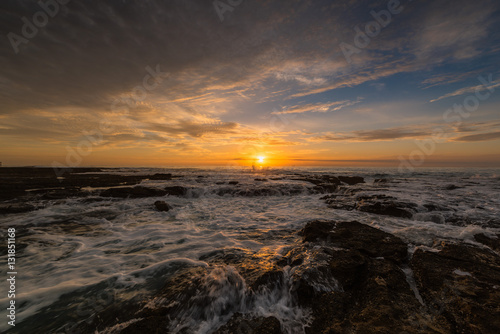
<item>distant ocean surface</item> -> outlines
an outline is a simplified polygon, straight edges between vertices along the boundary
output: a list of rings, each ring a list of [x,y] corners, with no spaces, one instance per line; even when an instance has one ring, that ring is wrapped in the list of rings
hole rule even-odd
[[[500,232],[500,169],[458,168],[423,168],[400,174],[397,169],[379,168],[276,168],[253,171],[247,168],[120,168],[101,172],[127,175],[169,173],[178,177],[171,180],[144,180],[140,185],[161,189],[167,186],[181,186],[189,189],[185,195],[129,199],[100,197],[94,188],[83,189],[93,193],[88,197],[46,201],[43,208],[32,212],[0,216],[1,228],[30,226],[16,241],[27,245],[18,251],[17,265],[18,277],[17,314],[18,322],[29,321],[34,325],[55,316],[52,312],[64,303],[80,304],[56,316],[76,322],[92,316],[96,308],[154,292],[160,287],[164,279],[183,266],[206,266],[204,256],[223,249],[230,251],[250,251],[279,257],[287,246],[298,241],[292,233],[284,237],[284,231],[297,231],[311,220],[357,221],[396,235],[415,247],[433,248],[439,240],[452,240],[474,244],[473,235],[477,233],[494,234]],[[356,189],[352,196],[387,195],[415,205],[415,214],[409,219],[331,207],[321,198],[326,195],[312,191],[315,185],[296,178],[296,174],[309,175],[362,176],[365,182],[348,187],[340,192]],[[270,293],[248,309],[237,311],[276,316],[288,328],[298,328],[307,322],[307,312],[289,303],[285,295],[278,300]],[[229,318],[215,310],[201,322],[195,312],[186,312],[169,331],[187,333],[211,333]],[[166,201],[173,209],[167,212],[156,211],[152,203],[158,200]],[[0,332],[10,328],[5,321],[1,321]],[[0,304],[7,305],[6,295],[1,295]],[[66,329],[60,328],[53,331],[64,333]],[[431,213],[426,206],[434,205]]]

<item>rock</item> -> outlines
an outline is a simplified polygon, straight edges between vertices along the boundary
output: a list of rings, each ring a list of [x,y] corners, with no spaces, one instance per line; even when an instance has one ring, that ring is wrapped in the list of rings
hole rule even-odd
[[[262,178],[256,178],[253,180],[263,182],[268,182],[268,179]]]
[[[99,194],[103,197],[108,197],[129,198],[135,198],[156,197],[163,196],[167,194],[167,192],[161,189],[149,188],[141,186],[135,186],[137,187],[132,187],[110,188],[104,191]]]
[[[166,192],[168,195],[177,196],[185,196],[187,193],[188,189],[184,187],[180,186],[171,186],[164,188]]]
[[[355,176],[338,176],[338,178],[340,181],[349,185],[354,185],[360,183],[365,183],[364,179],[363,177]]]
[[[433,203],[427,203],[422,205],[429,211],[454,211],[454,209],[448,207]]]
[[[497,333],[500,326],[500,256],[490,251],[466,245],[460,245],[448,243],[443,243],[441,252],[429,252],[418,249],[414,254],[410,264],[413,270],[416,283],[422,297],[434,316],[435,322],[448,332],[463,333]],[[418,325],[425,328],[432,327],[421,320]]]
[[[324,193],[332,193],[338,190],[338,185],[334,184],[332,184],[320,183],[320,184],[314,187],[313,189],[315,192],[323,194]]]
[[[413,210],[404,203],[392,201],[385,201],[387,202],[364,203],[365,202],[358,203],[357,208],[359,211],[372,213],[382,215],[386,215],[396,217],[407,218],[411,218],[414,214]]]
[[[172,209],[173,209],[169,204],[164,201],[156,201],[154,204],[155,208],[159,211],[166,212]]]
[[[315,242],[321,240],[327,240],[330,236],[330,234],[336,226],[336,222],[326,221],[314,221],[306,224],[306,225],[299,233],[303,238],[303,242]]]
[[[330,184],[339,185],[341,184],[340,180],[336,177],[331,175],[327,175],[315,176],[307,175],[297,178],[291,178],[291,180],[308,182],[313,184],[317,186],[324,184]]]
[[[445,190],[453,190],[462,188],[464,187],[455,186],[457,185],[449,184],[451,185],[447,185],[445,188]]]
[[[374,184],[385,184],[389,182],[389,180],[385,178],[380,178],[382,179],[376,179],[374,180]]]
[[[358,222],[311,221],[299,232],[305,242],[288,246],[281,256],[263,249],[258,252],[239,248],[225,248],[212,251],[199,257],[208,265],[202,266],[180,262],[164,269],[164,273],[158,273],[163,288],[159,285],[156,292],[142,300],[132,300],[100,310],[91,322],[80,321],[82,332],[101,331],[123,323],[125,328],[117,328],[117,333],[131,333],[142,332],[161,333],[179,329],[179,333],[187,333],[192,329],[180,327],[188,324],[213,323],[213,319],[227,322],[217,329],[213,328],[206,330],[217,334],[230,333],[281,333],[286,330],[291,333],[303,332],[301,326],[290,328],[273,316],[259,316],[255,314],[272,314],[274,306],[261,304],[260,298],[264,293],[273,300],[279,300],[282,315],[291,305],[311,314],[307,325],[304,330],[306,334],[330,333],[497,333],[500,326],[500,255],[492,251],[467,245],[443,243],[441,252],[429,252],[417,249],[410,261],[407,255],[407,245],[395,236]],[[488,244],[495,240],[481,234],[475,239]],[[52,306],[48,310],[52,312],[61,310]],[[74,301],[74,295],[68,295],[68,300]],[[61,306],[72,305],[66,301]]]
[[[29,204],[21,203],[0,203],[0,214],[6,214],[21,213],[28,212],[32,211],[36,209],[35,206]]]
[[[257,334],[255,333],[263,334],[282,334],[280,322],[279,323],[278,319],[272,316],[268,317],[261,317],[247,318],[240,313],[235,313],[229,321],[229,322],[218,329],[214,334]]]
[[[43,199],[50,199],[48,200],[57,199],[64,199],[74,197],[85,197],[90,195],[89,192],[81,192],[81,189],[78,187],[69,187],[65,189],[43,189],[40,191],[44,194],[40,197]]]
[[[395,197],[379,194],[381,195],[361,195],[355,198],[349,197],[349,193],[345,194],[340,191],[335,195],[321,198],[327,203],[330,208],[350,211],[356,209],[359,211],[382,215],[385,215],[404,218],[412,218],[418,206],[417,204],[398,201],[397,202]]]
[[[314,242],[320,240],[324,240],[328,243],[334,246],[347,249],[354,249],[359,251],[372,257],[383,257],[394,261],[397,263],[401,263],[407,259],[407,245],[400,239],[390,234],[355,221],[351,222],[336,222],[314,221],[307,224],[299,233],[303,238],[303,242]]]
[[[147,177],[151,180],[171,180],[172,178],[172,174],[170,173],[157,173],[155,174]]]
[[[0,200],[11,199],[23,196],[42,195],[42,198],[49,199],[59,199],[77,196],[86,196],[87,192],[80,192],[79,189],[85,187],[109,187],[139,184],[143,179],[160,180],[169,180],[174,177],[170,174],[138,175],[103,174],[101,169],[97,168],[63,168],[57,169],[41,167],[2,167],[0,170]],[[37,189],[36,191],[28,191],[26,190]],[[115,169],[109,169],[111,173]]]
[[[496,234],[496,238],[491,238],[482,233],[474,235],[474,238],[476,241],[488,246],[489,247],[498,252],[500,252],[500,234]]]
[[[229,181],[228,184],[231,185],[236,185],[240,182],[238,181]]]
[[[339,185],[341,184],[341,181],[337,177],[330,175],[322,175],[321,178],[322,179],[324,183],[329,183]]]

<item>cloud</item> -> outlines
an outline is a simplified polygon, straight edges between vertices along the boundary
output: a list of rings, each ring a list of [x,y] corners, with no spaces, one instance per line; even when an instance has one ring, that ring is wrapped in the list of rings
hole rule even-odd
[[[435,102],[446,98],[463,95],[463,94],[467,94],[484,91],[488,89],[493,89],[499,87],[500,87],[500,80],[495,80],[497,81],[493,81],[487,86],[481,85],[477,85],[466,87],[456,90],[453,92],[446,94],[435,99],[430,100],[429,102]]]
[[[489,122],[463,123],[457,127],[447,124],[436,123],[434,124],[424,124],[380,129],[352,131],[347,133],[326,133],[319,136],[312,136],[308,140],[320,142],[326,141],[344,142],[361,142],[384,141],[391,141],[401,139],[424,139],[433,137],[438,132],[443,140],[447,138],[450,141],[483,141],[496,139],[498,132],[491,132],[491,130],[500,128],[500,123],[497,119]],[[464,133],[475,133],[467,136],[456,136]],[[487,133],[480,133],[485,131],[490,131]]]
[[[324,135],[315,137],[311,140],[316,141],[341,141],[360,142],[383,141],[387,141],[399,139],[414,139],[428,137],[432,136],[432,130],[426,129],[420,129],[408,127],[396,127],[398,128],[380,129],[373,130],[353,131],[347,134],[343,133],[328,133]]]
[[[483,1],[480,6],[476,3],[468,1],[458,1],[453,3],[453,7],[447,6],[441,6],[441,4],[436,2],[431,4],[428,9],[426,16],[421,23],[421,29],[418,30],[414,40],[416,41],[414,51],[417,59],[427,61],[431,59],[436,62],[441,62],[447,59],[461,60],[473,58],[479,55],[484,49],[483,42],[488,35],[488,28],[494,21],[492,15],[495,11],[495,4],[491,1]]]
[[[284,114],[293,114],[311,112],[323,112],[321,113],[337,111],[350,106],[360,103],[362,100],[362,98],[358,98],[356,101],[345,100],[326,103],[318,103],[301,105],[290,107],[284,107],[282,111],[273,111],[271,114],[279,115]]]
[[[483,133],[472,135],[463,136],[453,139],[453,141],[462,142],[474,142],[487,141],[496,140],[500,139],[500,131],[496,131],[498,132]]]
[[[479,71],[475,70],[476,71],[469,71],[462,73],[453,73],[441,74],[433,75],[426,79],[422,81],[423,86],[424,89],[428,89],[437,86],[441,85],[445,85],[462,81],[473,76],[477,76]]]

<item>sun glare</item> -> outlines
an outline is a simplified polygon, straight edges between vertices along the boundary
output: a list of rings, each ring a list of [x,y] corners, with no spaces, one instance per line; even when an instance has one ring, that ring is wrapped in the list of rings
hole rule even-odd
[[[265,157],[263,156],[258,156],[257,159],[259,163],[263,163],[265,159]]]

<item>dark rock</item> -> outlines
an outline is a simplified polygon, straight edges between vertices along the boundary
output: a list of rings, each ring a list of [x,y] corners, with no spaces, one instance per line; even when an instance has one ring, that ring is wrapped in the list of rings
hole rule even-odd
[[[453,209],[448,207],[433,203],[427,203],[422,205],[429,211],[452,211]]]
[[[168,211],[172,209],[173,209],[169,204],[164,201],[156,201],[154,204],[155,208],[159,211],[167,212]]]
[[[338,190],[338,185],[334,184],[332,184],[320,183],[320,184],[314,187],[313,189],[315,192],[322,193],[332,193]]]
[[[123,334],[149,333],[153,334],[164,334],[169,325],[169,320],[167,317],[160,315],[156,315],[140,319],[140,320],[132,323],[118,333]]]
[[[163,196],[167,194],[167,192],[161,189],[149,188],[141,186],[135,186],[137,187],[132,187],[112,188],[105,190],[99,194],[103,197],[133,198],[156,197]]]
[[[462,188],[464,187],[460,187],[452,184],[451,185],[447,185],[445,188],[445,190],[453,190]]]
[[[325,221],[313,221],[315,222],[310,222],[306,224],[306,225],[299,233],[303,238],[303,242],[315,242],[321,240],[326,240],[330,235],[330,234],[336,226],[335,222]]]
[[[187,193],[188,189],[184,187],[180,186],[171,186],[164,188],[166,192],[168,195],[177,196],[185,196]]]
[[[268,182],[268,179],[262,178],[256,178],[253,180],[263,182]]]
[[[32,205],[23,203],[0,203],[0,214],[6,214],[21,213],[28,212],[32,211],[36,209],[36,207]]]
[[[229,181],[228,184],[231,185],[236,185],[240,182],[236,181]]]
[[[282,334],[280,322],[274,316],[268,317],[247,318],[240,313],[235,313],[229,321],[229,322],[218,329],[214,334]]]
[[[171,180],[172,178],[172,174],[170,173],[158,173],[147,177],[151,180]]]
[[[359,211],[372,213],[382,215],[386,215],[396,217],[407,218],[411,218],[414,213],[412,209],[405,204],[400,202],[390,201],[385,202],[367,203],[362,202],[357,204],[357,208]]]
[[[305,242],[289,246],[282,257],[267,251],[253,252],[247,249],[223,248],[199,257],[209,265],[204,267],[181,265],[174,273],[162,276],[156,292],[148,298],[117,305],[99,312],[91,323],[82,322],[82,332],[102,331],[117,324],[130,322],[126,328],[116,331],[122,333],[150,332],[162,333],[184,324],[188,320],[199,323],[213,319],[229,320],[213,333],[281,333],[285,331],[277,318],[257,316],[251,312],[256,305],[252,304],[260,294],[265,293],[311,312],[310,323],[305,328],[306,334],[327,333],[497,333],[500,326],[500,256],[492,251],[467,245],[443,244],[441,252],[428,252],[417,249],[410,261],[407,256],[407,245],[397,237],[369,226],[355,222],[312,221],[299,232]],[[477,235],[476,240],[487,244],[493,240],[484,235]],[[178,327],[181,333],[188,333],[190,329]],[[61,311],[49,307],[50,312]],[[296,333],[296,327],[289,332]],[[71,305],[66,300],[63,305]]]
[[[83,187],[109,187],[139,184],[143,179],[162,180],[168,180],[174,177],[170,174],[138,175],[103,174],[101,169],[97,168],[55,168],[33,167],[16,167],[10,168],[2,167],[0,170],[0,200],[7,199],[11,199],[24,196],[41,195],[46,199],[60,199],[68,197],[81,196],[86,196],[87,192],[80,192],[79,189]],[[105,169],[113,173],[113,169]],[[63,191],[58,189],[66,189],[68,192]]]
[[[305,177],[307,178],[293,178],[290,180],[298,181],[302,181],[311,183],[317,185],[324,183],[324,181],[323,180],[318,178],[319,179],[313,178],[309,178]]]
[[[78,187],[68,187],[70,188],[62,189],[57,189],[49,190],[43,189],[40,191],[44,194],[40,197],[43,199],[47,199],[49,200],[56,199],[64,199],[74,197],[85,197],[90,195],[90,193],[88,192],[81,192],[81,189]]]
[[[323,240],[337,247],[348,249],[355,249],[372,257],[383,257],[394,261],[397,263],[401,263],[407,259],[407,245],[400,239],[390,234],[358,222],[341,222],[337,223],[333,222],[315,221],[307,224],[299,233],[303,238],[303,242],[311,242]]]
[[[498,252],[500,252],[500,234],[496,234],[496,238],[491,238],[482,233],[474,235],[474,238],[476,241],[488,246],[489,247]]]
[[[341,184],[341,181],[337,177],[330,175],[322,175],[321,178],[324,181],[322,182],[329,183],[339,185]]]
[[[338,178],[340,181],[349,185],[354,185],[360,183],[365,183],[364,179],[363,177],[355,176],[338,176]]]
[[[497,333],[500,326],[500,256],[490,251],[466,245],[460,245],[444,243],[440,252],[428,252],[418,249],[414,254],[410,264],[413,269],[416,283],[422,297],[435,316],[435,321],[448,332],[461,333]],[[427,327],[425,323],[419,322],[420,327]]]

